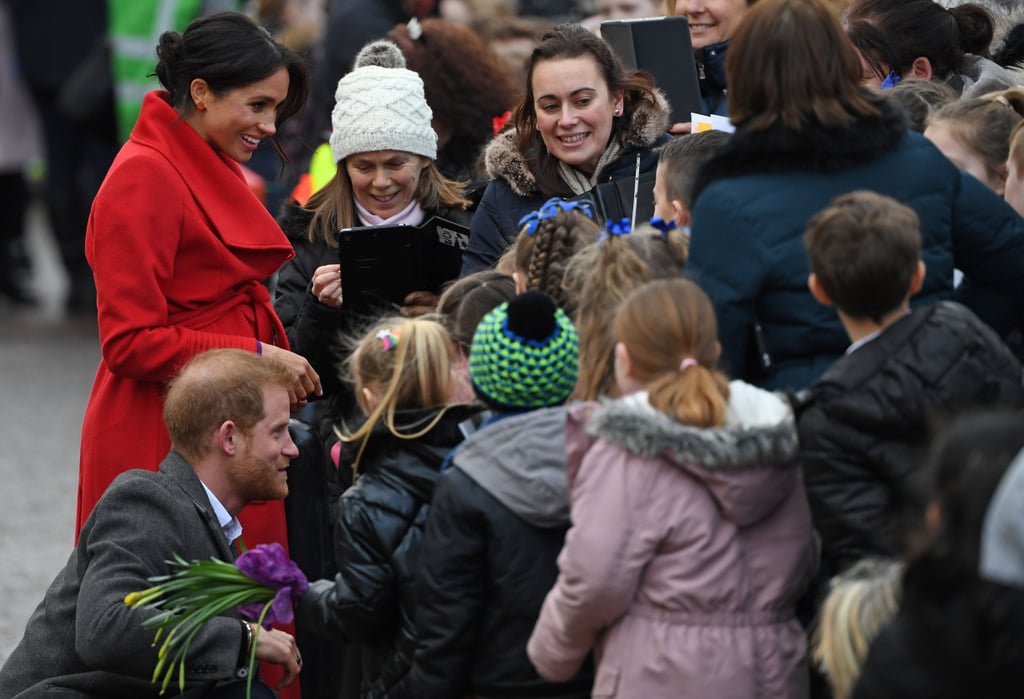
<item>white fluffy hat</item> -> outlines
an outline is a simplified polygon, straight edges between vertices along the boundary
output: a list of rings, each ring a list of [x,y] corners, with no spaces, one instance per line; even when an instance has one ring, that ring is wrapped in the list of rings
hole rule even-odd
[[[352,154],[385,150],[403,151],[435,159],[437,152],[437,136],[431,125],[432,113],[425,99],[423,82],[417,73],[407,69],[405,59],[397,45],[388,40],[377,40],[366,45],[357,55],[353,70],[339,80],[335,96],[336,104],[332,113],[332,132],[329,143],[336,163]]]

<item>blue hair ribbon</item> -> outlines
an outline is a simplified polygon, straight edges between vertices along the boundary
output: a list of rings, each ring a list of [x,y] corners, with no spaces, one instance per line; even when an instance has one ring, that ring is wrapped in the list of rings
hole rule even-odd
[[[612,219],[607,220],[605,226],[605,230],[599,234],[597,239],[599,242],[607,239],[611,236],[619,236],[631,234],[630,218],[623,218],[617,221]]]
[[[902,77],[894,71],[890,71],[881,84],[881,89],[885,90],[895,87],[902,79]]]
[[[593,220],[593,211],[590,202],[581,200],[573,201],[566,201],[556,197],[548,200],[537,210],[522,217],[517,225],[521,228],[525,225],[528,236],[534,235],[540,221],[554,217],[560,211],[567,212],[577,210]]]
[[[673,220],[667,221],[659,217],[650,218],[650,225],[657,229],[661,232],[662,237],[667,238],[669,231],[676,229],[678,224]]]

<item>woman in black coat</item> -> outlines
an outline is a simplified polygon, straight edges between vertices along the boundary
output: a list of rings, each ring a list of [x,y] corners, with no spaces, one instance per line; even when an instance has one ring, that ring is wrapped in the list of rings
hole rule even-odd
[[[396,44],[382,39],[366,46],[356,59],[356,69],[339,81],[330,146],[338,167],[335,176],[302,207],[293,204],[282,216],[282,225],[292,242],[297,255],[281,269],[273,303],[284,325],[292,350],[306,357],[324,381],[324,395],[335,403],[328,412],[343,417],[353,405],[338,376],[338,365],[345,354],[338,343],[339,331],[348,332],[359,318],[353,318],[343,301],[337,235],[340,229],[380,225],[419,225],[435,215],[467,224],[469,201],[462,196],[462,185],[443,176],[433,162],[437,155],[437,136],[431,125],[432,113],[425,100],[423,82],[416,73],[405,68],[405,60]],[[437,299],[430,294],[407,300],[407,304],[433,309]]]

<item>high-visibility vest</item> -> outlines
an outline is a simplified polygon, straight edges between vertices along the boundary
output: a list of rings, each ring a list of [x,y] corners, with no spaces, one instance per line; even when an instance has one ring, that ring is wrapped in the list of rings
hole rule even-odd
[[[309,171],[301,176],[291,194],[292,199],[301,205],[305,205],[311,195],[320,189],[335,176],[337,169],[329,143],[322,143],[314,152],[311,158]]]
[[[164,31],[173,30],[181,32],[200,12],[202,0],[107,0],[111,45],[111,66],[114,83],[116,112],[119,135],[123,142],[127,139],[138,117],[144,94],[161,86],[155,75],[156,55],[155,50],[160,36]]]

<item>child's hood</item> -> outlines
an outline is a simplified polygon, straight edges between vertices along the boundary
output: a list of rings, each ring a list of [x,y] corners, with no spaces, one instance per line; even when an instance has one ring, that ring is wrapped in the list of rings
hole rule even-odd
[[[594,441],[601,440],[642,458],[660,458],[682,469],[707,487],[727,518],[740,526],[748,526],[761,520],[774,511],[802,480],[795,462],[798,444],[792,412],[788,402],[774,394],[739,381],[730,384],[730,395],[725,424],[719,427],[702,428],[681,424],[650,406],[646,392],[637,393],[596,408],[581,406],[570,415],[568,433],[568,478],[571,483],[585,452]]]
[[[555,407],[536,410],[502,419],[473,434],[460,446],[453,459],[455,465],[519,517],[536,527],[547,528],[569,525],[569,508],[565,470],[565,407]]]

